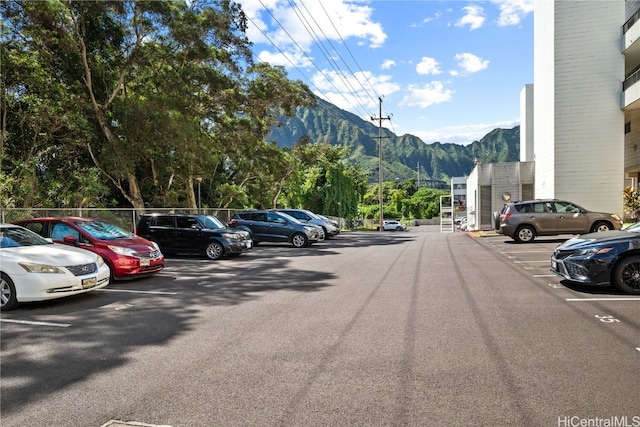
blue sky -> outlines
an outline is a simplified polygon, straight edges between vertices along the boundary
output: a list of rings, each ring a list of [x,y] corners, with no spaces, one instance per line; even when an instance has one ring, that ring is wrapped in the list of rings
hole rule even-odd
[[[466,144],[478,140],[495,128],[510,128],[519,124],[520,92],[526,84],[533,82],[533,0],[444,1],[428,0],[238,0],[249,19],[248,35],[253,44],[256,59],[285,67],[291,79],[301,79],[320,97],[367,120],[379,116],[379,97],[382,97],[382,117],[391,116],[382,124],[398,135],[411,134],[419,137],[427,144],[435,142]]]

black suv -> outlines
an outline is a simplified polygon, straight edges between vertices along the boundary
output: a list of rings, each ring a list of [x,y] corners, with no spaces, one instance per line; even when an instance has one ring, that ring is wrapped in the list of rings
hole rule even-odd
[[[290,243],[295,247],[299,248],[308,246],[313,243],[323,239],[323,232],[320,227],[312,224],[306,224],[286,214],[278,212],[266,210],[256,210],[236,213],[228,224],[230,228],[244,230],[250,233],[251,239],[257,244],[260,242],[275,242]]]
[[[252,249],[253,243],[248,232],[240,230],[229,230],[216,216],[202,215],[174,214],[143,214],[139,220],[136,234],[157,243],[164,254],[202,254],[213,261],[227,255],[237,255]]]

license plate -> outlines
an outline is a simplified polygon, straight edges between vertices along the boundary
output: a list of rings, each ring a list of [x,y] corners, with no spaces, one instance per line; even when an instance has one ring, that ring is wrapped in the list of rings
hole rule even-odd
[[[146,258],[140,258],[140,266],[149,266],[150,264],[150,259]]]
[[[551,267],[553,270],[557,270],[557,262],[555,260],[551,260]]]
[[[92,278],[83,279],[82,282],[82,286],[84,289],[89,288],[91,288],[97,285],[97,279],[96,277],[92,277]]]
[[[252,246],[252,242],[246,242],[246,246],[249,250]]]

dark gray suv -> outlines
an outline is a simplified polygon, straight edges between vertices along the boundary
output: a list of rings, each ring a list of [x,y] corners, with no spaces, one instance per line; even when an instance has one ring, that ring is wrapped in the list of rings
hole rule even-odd
[[[537,200],[519,201],[506,204],[500,212],[494,212],[495,227],[497,232],[513,239],[519,243],[525,243],[533,241],[536,236],[548,236],[564,234],[581,234],[621,229],[623,223],[620,217],[615,214],[589,211],[573,203],[555,199],[541,199]]]
[[[251,238],[255,244],[262,242],[276,242],[289,243],[298,248],[307,246],[315,242],[322,240],[323,236],[322,229],[318,226],[311,224],[306,224],[284,213],[266,210],[254,210],[256,211],[237,212],[227,225],[233,229],[245,230],[250,233]]]

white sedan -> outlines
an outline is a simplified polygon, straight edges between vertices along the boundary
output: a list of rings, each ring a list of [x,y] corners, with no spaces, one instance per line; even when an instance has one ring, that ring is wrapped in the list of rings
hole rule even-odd
[[[16,308],[20,302],[40,301],[78,294],[107,286],[109,282],[110,270],[101,257],[94,253],[83,249],[54,243],[20,226],[5,224],[0,224],[0,310],[4,311]]]

